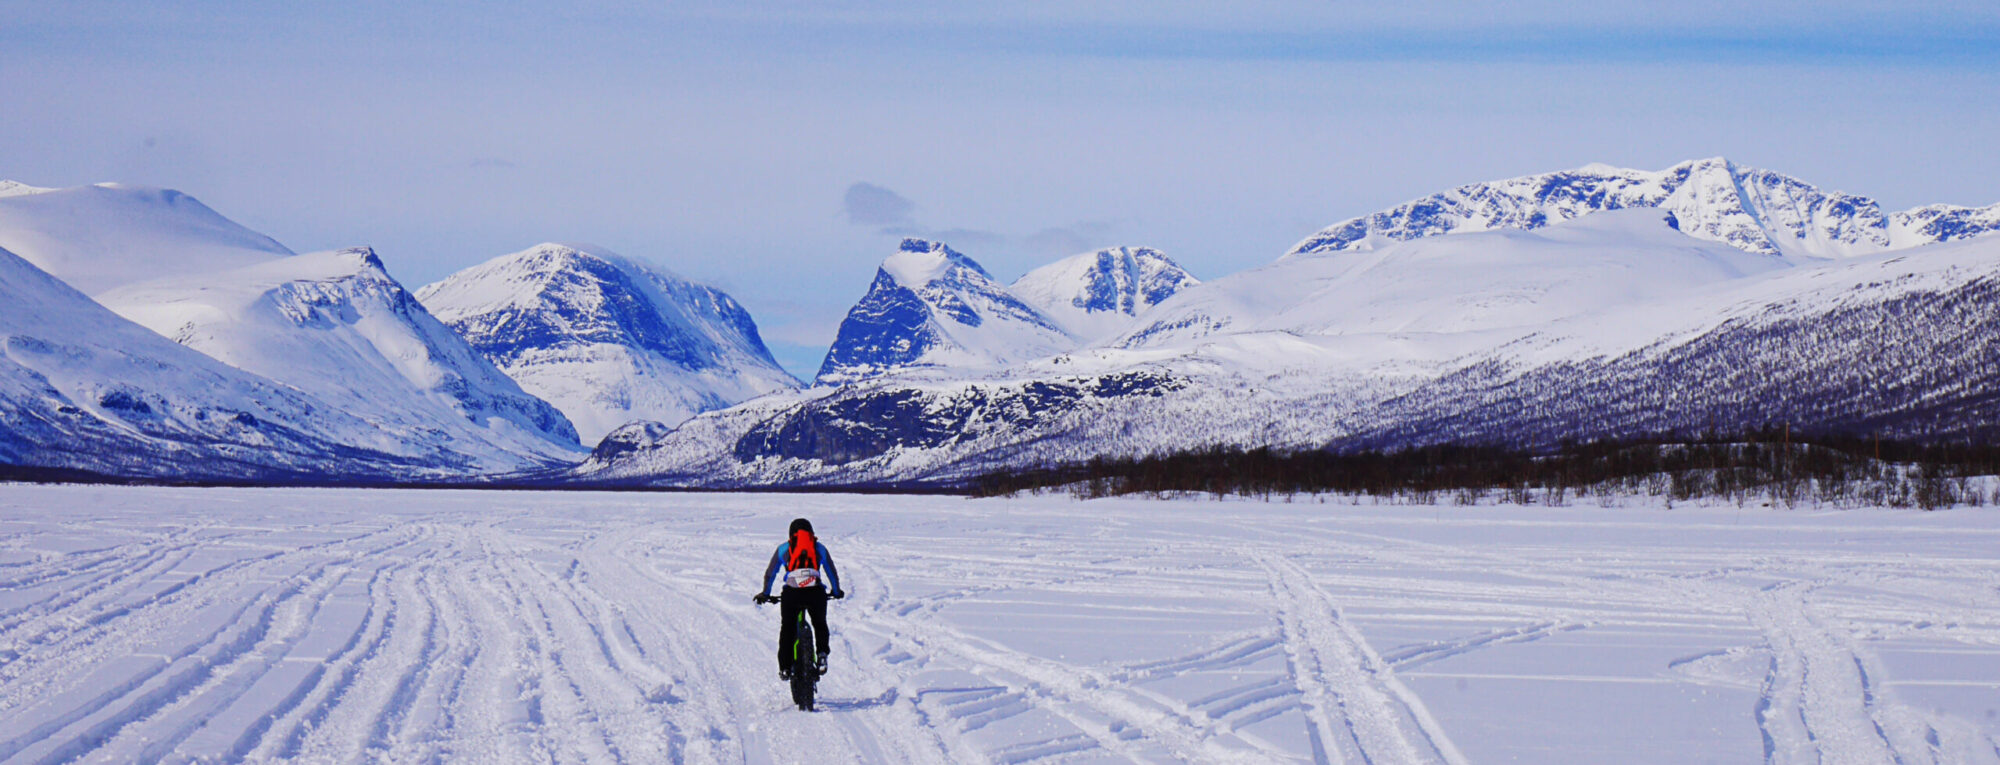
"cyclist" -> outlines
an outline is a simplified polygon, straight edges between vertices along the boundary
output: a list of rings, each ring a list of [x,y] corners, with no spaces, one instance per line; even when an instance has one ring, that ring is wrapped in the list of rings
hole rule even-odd
[[[777,547],[760,582],[762,586],[754,599],[761,603],[776,601],[781,604],[781,626],[777,653],[781,678],[790,680],[792,669],[787,651],[795,637],[798,614],[802,609],[811,617],[816,640],[816,669],[822,675],[826,673],[830,634],[826,619],[826,598],[840,599],[846,596],[839,583],[837,572],[827,548],[816,540],[811,523],[807,519],[799,518],[791,522],[787,542]],[[781,567],[784,573],[781,597],[773,598],[768,592]]]

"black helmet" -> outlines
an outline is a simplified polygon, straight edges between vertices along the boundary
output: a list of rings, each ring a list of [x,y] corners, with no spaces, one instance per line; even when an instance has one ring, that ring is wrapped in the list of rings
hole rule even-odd
[[[788,532],[788,536],[793,535],[802,530],[811,533],[815,533],[811,524],[806,518],[798,518],[792,521]]]

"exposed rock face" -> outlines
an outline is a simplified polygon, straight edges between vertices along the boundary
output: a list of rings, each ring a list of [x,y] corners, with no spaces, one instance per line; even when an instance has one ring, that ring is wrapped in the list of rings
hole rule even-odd
[[[1016,295],[1059,322],[1074,336],[1087,343],[1115,335],[1129,327],[1137,316],[1201,282],[1158,250],[1142,247],[1116,247],[1074,256],[1031,271],[1009,286]]]
[[[848,313],[816,379],[819,384],[843,384],[873,377],[894,369],[933,366],[974,369],[999,367],[1060,352],[1076,343],[1059,323],[997,283],[978,263],[940,243],[907,238],[896,253],[884,261],[867,293]]]

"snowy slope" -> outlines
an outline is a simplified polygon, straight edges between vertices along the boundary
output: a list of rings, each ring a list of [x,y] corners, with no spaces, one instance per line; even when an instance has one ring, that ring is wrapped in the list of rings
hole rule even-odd
[[[0,485],[6,601],[0,601],[0,760],[12,762],[524,762],[851,763],[1112,762],[1292,763],[1695,762],[1994,764],[2000,672],[2000,513],[1872,509],[1837,513],[1592,497],[1575,506],[1350,506],[1346,499],[1281,501],[982,499],[906,496],[147,489]],[[836,560],[847,598],[829,605],[831,664],[814,713],[795,711],[772,669],[778,610],[750,604],[755,579],[791,517],[810,517]]]
[[[1178,293],[1201,282],[1159,251],[1151,248],[1117,247],[1076,255],[1030,271],[1008,286],[1013,294],[1062,325],[1072,335],[1086,344],[1124,332],[1137,316]]]
[[[33,186],[15,181],[0,179],[0,197],[9,197],[53,191],[53,188]]]
[[[898,368],[939,367],[971,370],[990,369],[1053,354],[1073,346],[1076,341],[1054,320],[997,283],[978,263],[942,244],[906,238],[897,252],[883,262],[871,287],[845,318],[816,379],[819,384],[839,384],[873,377]]]
[[[562,410],[576,426],[585,444],[594,444],[611,431],[634,420],[676,424],[696,414],[799,385],[769,354],[750,315],[725,292],[681,278],[663,269],[594,247],[545,244],[470,268],[418,291],[425,306],[525,389]]]
[[[203,275],[167,278],[115,289],[97,296],[105,306],[176,341],[233,366],[288,384],[363,418],[412,449],[433,452],[443,464],[474,472],[502,472],[569,458],[579,449],[574,429],[558,411],[526,393],[436,320],[385,271],[374,252],[364,248],[300,255]]]
[[[293,253],[277,242],[226,219],[190,196],[174,190],[112,184],[97,185],[26,193],[0,193],[0,245],[84,292],[93,295],[115,287],[163,277],[196,274],[246,266]]]
[[[1556,322],[1386,404],[1342,438],[1348,448],[1447,441],[1536,445],[1554,443],[1567,435],[1620,436],[1700,432],[1711,427],[1746,428],[1762,423],[1788,423],[1796,429],[1923,439],[2000,438],[2000,403],[1991,396],[2000,378],[2000,238],[1989,237],[1773,273],[1633,309],[1595,313]]]
[[[2000,205],[1978,208],[1938,205],[1887,213],[1872,199],[1819,189],[1797,179],[1774,172],[1740,166],[1719,157],[1685,162],[1657,172],[1592,165],[1577,169],[1464,186],[1328,227],[1295,246],[1286,257],[1375,248],[1387,243],[1443,234],[1504,228],[1535,229],[1598,211],[1654,206],[1672,212],[1689,235],[1753,252],[1806,260],[1844,257],[1968,238],[2000,229]]]
[[[1301,335],[1496,333],[1530,328],[1566,316],[1645,301],[1788,266],[1781,258],[1749,253],[1683,235],[1673,215],[1644,209],[1606,213],[1552,227],[1527,230],[1504,229],[1452,237],[1425,237],[1336,258],[1287,258],[1210,282],[1168,301],[1113,345],[1130,348],[1187,345],[1215,333],[1284,332]]]
[[[423,457],[342,407],[213,360],[119,316],[13,254],[0,249],[0,343],[0,460],[16,465],[76,468],[120,475],[190,478],[376,477],[411,474]]]

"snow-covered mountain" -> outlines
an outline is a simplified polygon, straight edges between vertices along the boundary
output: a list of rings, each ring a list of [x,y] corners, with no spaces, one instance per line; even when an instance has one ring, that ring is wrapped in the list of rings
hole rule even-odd
[[[571,459],[579,449],[575,430],[557,409],[528,394],[431,315],[387,273],[373,250],[362,248],[277,258],[245,267],[190,276],[170,277],[114,289],[96,296],[105,306],[182,344],[235,367],[291,386],[374,423],[383,450],[423,453],[438,464],[472,472],[503,472]]]
[[[672,426],[696,414],[799,385],[769,354],[749,313],[723,291],[687,280],[657,267],[592,246],[544,244],[466,269],[418,291],[427,308],[528,391],[564,411],[587,445],[628,422],[648,420]]]
[[[1112,344],[1126,348],[1186,346],[1214,334],[1281,332],[1302,336],[1420,336],[1432,339],[1465,334],[1465,343],[1487,342],[1497,334],[1526,331],[1565,316],[1631,304],[1789,266],[1781,257],[1751,253],[1681,234],[1676,216],[1654,209],[1610,211],[1557,226],[1530,230],[1498,229],[1472,235],[1426,237],[1335,257],[1287,258],[1210,282],[1164,303]]]
[[[996,368],[1057,353],[1074,346],[1076,341],[1059,323],[994,280],[978,263],[942,244],[906,238],[895,254],[883,261],[870,288],[844,319],[816,380],[821,384],[842,384],[870,378],[895,369],[922,367],[973,370]]]
[[[1137,316],[1200,282],[1159,250],[1148,248],[1117,247],[1076,255],[1030,271],[1009,286],[1014,295],[1061,324],[1069,334],[1087,344],[1125,331]]]
[[[1768,172],[1705,159],[1654,173],[1599,166],[1465,187],[1331,227],[1267,266],[1200,283],[1154,250],[1119,248],[1075,256],[1002,286],[974,261],[940,244],[906,239],[848,315],[813,387],[802,389],[772,361],[747,313],[725,294],[595,248],[544,245],[469,269],[410,297],[365,249],[296,256],[176,192],[109,186],[56,190],[0,184],[0,241],[32,252],[0,259],[0,462],[159,476],[457,477],[547,466],[579,453],[563,408],[599,446],[573,475],[581,480],[712,486],[945,482],[995,470],[1216,445],[1357,449],[1453,442],[1530,446],[1570,438],[1742,429],[1782,421],[1809,430],[1931,439],[2000,437],[2000,331],[2000,236],[2000,209],[1940,205],[1899,212]],[[44,264],[157,335],[87,299],[35,265]]]
[[[309,394],[221,363],[117,315],[13,253],[0,249],[0,386],[0,463],[47,468],[72,468],[126,476],[259,479],[390,478],[434,474],[427,457],[379,435],[375,424]]]
[[[1294,258],[1199,286],[1159,306],[1128,343],[1103,345],[1001,370],[952,376],[897,374],[841,388],[764,399],[695,419],[673,432],[634,433],[616,454],[595,454],[579,474],[599,479],[725,485],[946,481],[993,470],[1214,445],[1358,448],[1455,441],[1525,445],[1637,432],[1730,430],[1789,420],[1799,427],[1911,437],[2000,436],[2000,413],[1985,392],[2000,385],[2000,334],[1985,317],[2000,315],[2000,236],[1800,265],[1780,257],[1749,253],[1676,231],[1663,211],[1606,213],[1536,230],[1498,230],[1396,243],[1342,258]]]
[[[1404,447],[1444,442],[1541,446],[1566,438],[1737,431],[1780,422],[1802,431],[1943,441],[1961,439],[1990,442],[2000,435],[2000,325],[2000,237],[1985,237],[1813,267],[1784,270],[1633,308],[1574,317],[1456,365],[1453,371],[1383,403],[1331,442],[1336,449]]]
[[[1468,185],[1330,226],[1296,245],[1286,257],[1375,248],[1393,242],[1445,234],[1503,228],[1534,229],[1595,212],[1634,207],[1654,207],[1671,211],[1686,234],[1747,251],[1807,260],[1846,257],[1967,238],[2000,229],[2000,204],[1981,208],[1935,205],[1887,213],[1872,199],[1823,190],[1789,176],[1712,158],[1685,162],[1658,172],[1617,168],[1600,164],[1570,170]]]
[[[61,189],[38,189],[16,183],[0,191],[0,248],[5,248],[83,292],[94,295],[115,287],[164,277],[197,274],[242,267],[294,254],[276,241],[225,218],[192,197],[174,190],[115,184],[102,184]]]
[[[15,186],[13,195],[0,197],[0,240],[24,247],[26,258],[129,320],[309,403],[300,412],[339,412],[363,426],[325,430],[301,422],[304,431],[357,451],[381,454],[398,464],[397,476],[412,478],[496,473],[568,462],[582,452],[573,429],[557,410],[527,394],[435,319],[389,275],[373,252],[364,249],[296,256],[272,239],[240,226],[178,191],[104,184],[52,191]]]

